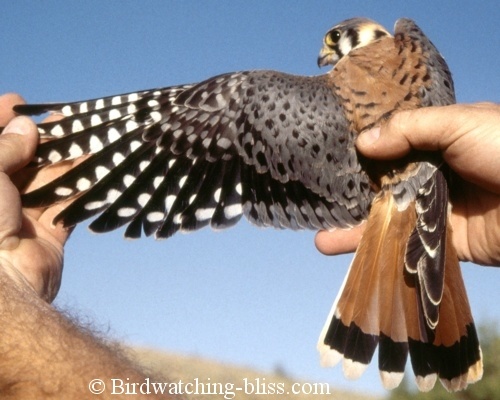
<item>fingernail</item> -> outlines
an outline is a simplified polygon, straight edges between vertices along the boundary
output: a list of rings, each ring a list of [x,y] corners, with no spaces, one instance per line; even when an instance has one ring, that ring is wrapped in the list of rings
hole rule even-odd
[[[30,132],[32,122],[28,117],[20,116],[22,117],[17,117],[11,120],[4,129],[2,133],[5,134],[15,134],[24,135]]]
[[[380,135],[380,127],[376,127],[363,132],[362,131],[358,138],[358,143],[360,143],[363,145],[370,145],[374,143],[379,139]]]

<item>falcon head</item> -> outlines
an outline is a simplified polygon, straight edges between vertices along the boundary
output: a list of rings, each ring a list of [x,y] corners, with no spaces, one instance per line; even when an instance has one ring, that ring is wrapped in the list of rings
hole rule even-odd
[[[326,34],[323,40],[323,46],[318,57],[318,66],[321,67],[328,65],[334,65],[344,56],[348,54],[351,50],[362,47],[385,36],[391,36],[389,32],[381,25],[367,18],[352,18],[342,22],[330,29]]]

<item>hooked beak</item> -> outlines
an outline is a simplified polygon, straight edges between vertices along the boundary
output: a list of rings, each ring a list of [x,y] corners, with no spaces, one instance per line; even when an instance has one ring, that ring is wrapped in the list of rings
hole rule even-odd
[[[324,46],[321,50],[317,60],[317,64],[319,68],[323,67],[327,65],[334,65],[337,61],[335,52],[331,49],[325,46]]]

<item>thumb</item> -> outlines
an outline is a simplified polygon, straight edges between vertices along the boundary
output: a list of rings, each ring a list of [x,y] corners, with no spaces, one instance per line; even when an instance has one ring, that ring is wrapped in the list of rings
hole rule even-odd
[[[38,134],[36,126],[32,120],[26,117],[16,117],[9,122],[0,136],[0,171],[10,174],[18,170],[27,164],[33,157],[38,141]]]
[[[396,115],[385,124],[360,133],[356,141],[356,146],[359,151],[368,158],[377,159],[393,159],[400,158],[409,153],[412,147],[405,133],[407,129],[402,123],[401,113]]]
[[[361,133],[358,137],[356,144],[359,151],[367,157],[375,159],[392,159],[404,157],[412,149],[428,151],[446,151],[450,145],[457,140],[457,136],[464,133],[464,125],[471,125],[470,120],[475,121],[479,111],[483,113],[486,106],[451,105],[439,107],[426,107],[413,110],[402,111],[395,114],[386,122],[377,127]]]

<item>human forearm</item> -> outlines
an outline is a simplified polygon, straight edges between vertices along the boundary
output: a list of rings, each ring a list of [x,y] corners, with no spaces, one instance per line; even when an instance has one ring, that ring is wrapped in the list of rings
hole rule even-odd
[[[5,266],[0,267],[0,324],[2,332],[0,342],[0,398],[5,399],[34,398],[79,400],[91,394],[88,385],[93,379],[100,378],[106,385],[113,378],[128,379],[132,382],[144,381],[145,377],[136,367],[112,347],[104,343],[92,334],[77,326],[44,301],[37,297],[31,288],[16,283],[4,270]],[[98,398],[104,399],[108,398],[117,399],[121,397],[117,394],[112,395],[109,390],[105,390]],[[149,399],[161,398],[151,394],[143,397]],[[139,394],[133,398],[142,398]]]

